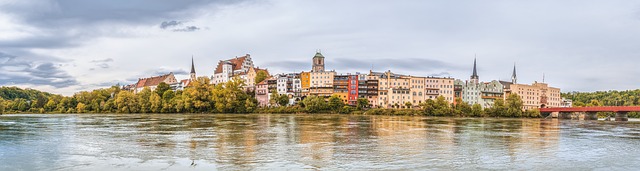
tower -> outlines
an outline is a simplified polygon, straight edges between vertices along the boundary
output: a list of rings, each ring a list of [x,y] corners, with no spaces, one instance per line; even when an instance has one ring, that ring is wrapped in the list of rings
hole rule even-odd
[[[325,70],[324,63],[324,59],[325,57],[319,52],[321,51],[317,51],[314,57],[313,58],[312,72],[324,72]]]
[[[512,82],[513,84],[517,84],[516,68],[515,62],[514,64],[513,73],[512,74],[512,78],[511,76]]]
[[[478,83],[479,83],[479,76],[477,74],[476,62],[476,58],[474,58],[473,70],[473,74],[471,76],[471,82]]]
[[[192,58],[192,63],[190,75],[190,81],[195,81],[196,79],[196,74],[194,64],[193,55]]]

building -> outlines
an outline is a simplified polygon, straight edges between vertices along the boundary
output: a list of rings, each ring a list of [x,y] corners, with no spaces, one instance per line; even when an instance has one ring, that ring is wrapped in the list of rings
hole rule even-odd
[[[335,71],[325,71],[324,60],[325,57],[319,52],[316,52],[315,56],[313,57],[313,61],[312,70],[309,74],[310,86],[309,91],[309,95],[324,96],[331,96],[334,92],[334,88],[333,84],[336,73]]]
[[[178,84],[178,82],[175,77],[172,71],[168,74],[146,78],[140,78],[136,84],[134,84],[136,88],[133,88],[133,92],[136,93],[140,92],[143,88],[148,87],[153,91],[159,84],[163,82],[171,86],[174,85]]]
[[[350,105],[354,106],[357,105],[357,101],[359,97],[359,88],[360,84],[359,83],[359,73],[355,74],[357,75],[349,75],[348,82],[348,89],[347,104]]]
[[[349,75],[335,75],[334,78],[333,85],[334,89],[333,96],[337,96],[341,99],[343,103],[347,104],[348,102],[349,88]]]
[[[562,107],[572,107],[573,105],[573,103],[571,99],[562,98],[561,108]]]
[[[246,81],[246,74],[250,69],[254,67],[253,62],[249,54],[244,55],[246,56],[231,58],[233,59],[223,60],[219,61],[217,66],[211,79],[211,84],[217,84],[224,83],[230,80],[235,76],[237,76]]]
[[[563,100],[561,97],[559,88],[549,87],[548,84],[535,82],[529,85],[527,84],[518,84],[517,81],[516,68],[514,64],[513,74],[512,72],[511,82],[501,81],[504,86],[504,96],[505,100],[509,95],[514,94],[519,95],[523,102],[523,110],[527,110],[540,108],[551,107],[559,107],[563,106]]]
[[[410,86],[410,77],[393,73],[390,71],[382,73],[378,72],[371,72],[371,75],[378,79],[378,94],[377,107],[388,108],[405,108],[405,104],[409,103],[413,104],[412,101]]]
[[[301,89],[301,96],[307,96],[309,95],[310,81],[310,72],[304,72],[304,71],[300,73]]]
[[[442,96],[450,103],[454,103],[455,99],[455,87],[454,82],[456,81],[452,78],[436,77],[427,77],[426,76],[424,85],[426,94],[425,99],[430,99],[435,100],[438,96]]]
[[[473,73],[468,81],[455,80],[454,85],[450,90],[452,91],[452,97],[455,92],[454,87],[460,87],[460,97],[462,101],[472,105],[476,104],[480,104],[483,108],[487,108],[492,107],[496,99],[504,99],[503,95],[504,87],[499,81],[494,80],[490,82],[480,82],[478,74],[477,75],[476,59],[474,59]]]
[[[258,102],[258,104],[260,107],[264,107],[269,106],[270,99],[270,95],[268,87],[268,79],[266,79],[261,82],[257,84],[256,83],[256,87],[255,96]]]
[[[249,87],[252,87],[256,85],[256,79],[255,81],[257,74],[258,76],[258,72],[264,72],[268,78],[270,76],[268,70],[266,69],[261,69],[258,67],[252,67],[247,71],[246,76],[246,80],[245,84]]]

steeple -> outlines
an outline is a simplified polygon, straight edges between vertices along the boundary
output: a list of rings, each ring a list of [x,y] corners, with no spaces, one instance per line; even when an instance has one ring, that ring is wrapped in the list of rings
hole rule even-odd
[[[512,82],[513,84],[517,84],[517,80],[516,69],[516,65],[514,62],[514,66],[512,76]]]
[[[196,80],[196,74],[194,64],[194,60],[192,55],[192,63],[190,75],[190,79],[193,81],[194,80]]]
[[[473,73],[471,77],[471,80],[476,82],[477,83],[479,79],[479,77],[477,73],[476,60],[476,58],[474,58],[473,71]]]

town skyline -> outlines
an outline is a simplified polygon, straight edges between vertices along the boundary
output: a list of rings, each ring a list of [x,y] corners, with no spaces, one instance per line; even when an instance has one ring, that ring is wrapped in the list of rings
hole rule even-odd
[[[218,61],[250,53],[257,67],[268,68],[271,74],[308,71],[314,52],[319,48],[326,57],[326,68],[341,73],[384,71],[421,76],[438,76],[466,80],[471,74],[473,60],[477,53],[479,80],[509,80],[515,62],[518,69],[518,82],[529,84],[535,81],[541,82],[544,74],[545,80],[564,91],[592,91],[637,89],[640,82],[632,76],[640,74],[636,67],[640,60],[637,56],[640,33],[640,2],[629,1],[535,2],[478,2],[456,3],[444,1],[409,1],[398,3],[368,4],[364,1],[341,2],[335,1],[324,2],[279,0],[258,2],[254,1],[212,1],[158,2],[151,6],[122,1],[112,1],[99,5],[77,1],[10,1],[0,2],[0,85],[35,89],[64,95],[122,84],[133,84],[137,79],[174,72],[179,80],[188,78],[192,55],[198,76],[212,76]]]

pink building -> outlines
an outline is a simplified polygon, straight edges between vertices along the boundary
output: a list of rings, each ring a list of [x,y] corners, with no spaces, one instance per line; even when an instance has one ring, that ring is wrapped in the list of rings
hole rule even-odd
[[[256,85],[255,96],[258,102],[258,105],[262,107],[268,106],[269,104],[269,99],[270,95],[267,82],[268,79],[266,79],[261,82],[257,84]]]

